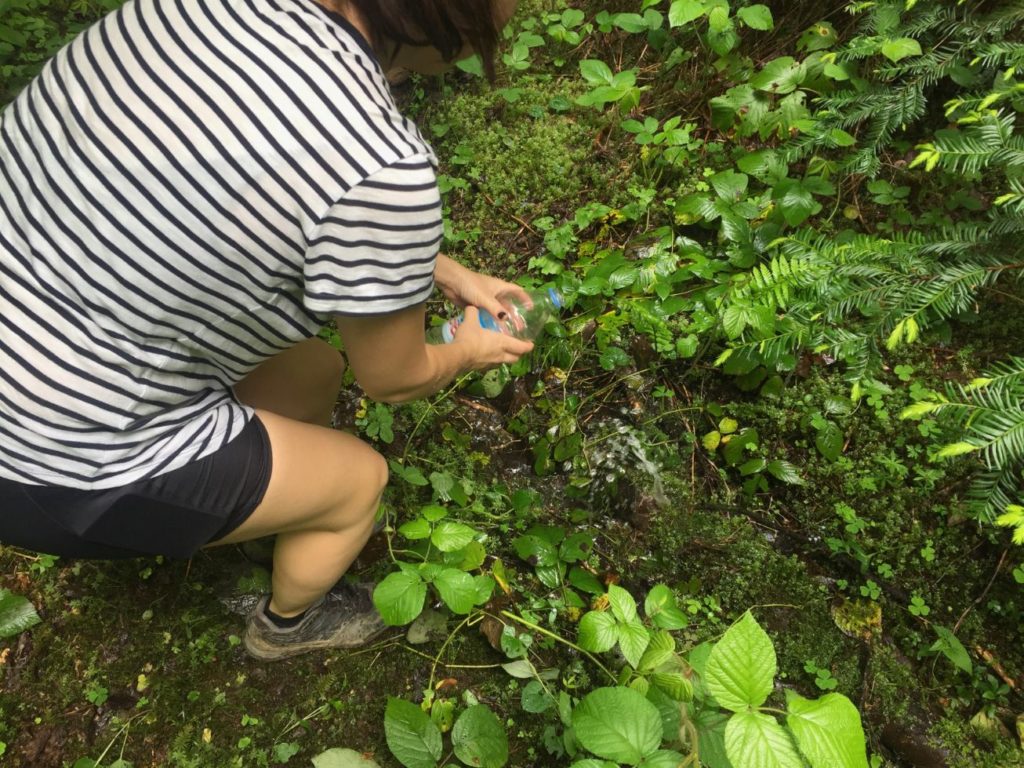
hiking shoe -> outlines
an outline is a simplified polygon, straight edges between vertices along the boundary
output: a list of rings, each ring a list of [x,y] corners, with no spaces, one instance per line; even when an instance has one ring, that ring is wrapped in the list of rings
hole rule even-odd
[[[247,651],[255,658],[266,661],[282,659],[314,650],[328,648],[353,648],[363,645],[387,628],[372,602],[372,584],[343,584],[338,585],[310,607],[297,625],[285,628],[277,627],[264,613],[271,596],[263,596],[249,617],[244,640]]]

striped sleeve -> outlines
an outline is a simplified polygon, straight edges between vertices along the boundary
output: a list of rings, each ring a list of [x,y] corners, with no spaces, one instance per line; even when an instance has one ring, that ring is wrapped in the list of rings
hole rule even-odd
[[[304,304],[311,312],[360,315],[391,313],[425,301],[433,290],[433,274],[443,230],[440,197],[434,167],[427,155],[419,155],[385,166],[350,190],[332,206],[311,234],[304,260]]]

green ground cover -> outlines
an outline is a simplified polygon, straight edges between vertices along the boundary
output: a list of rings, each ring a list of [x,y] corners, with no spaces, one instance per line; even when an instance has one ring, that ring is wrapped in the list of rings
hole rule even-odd
[[[447,252],[472,267],[564,290],[570,306],[529,358],[507,370],[465,379],[431,400],[397,408],[368,402],[351,386],[339,398],[337,422],[369,439],[390,461],[392,479],[383,509],[388,526],[359,559],[355,572],[389,585],[377,598],[396,628],[359,653],[325,653],[266,666],[249,659],[239,645],[245,607],[269,582],[257,551],[211,550],[190,561],[67,562],[0,547],[0,587],[32,601],[42,622],[0,642],[0,765],[117,766],[401,765],[594,766],[618,765],[797,766],[1022,766],[1024,555],[1012,540],[1023,458],[1019,342],[1023,331],[1019,233],[1024,226],[1024,143],[1013,119],[1021,109],[1022,9],[1010,3],[754,3],[682,0],[605,4],[532,0],[519,8],[493,89],[469,71],[407,82],[397,93],[442,157]],[[105,4],[26,2],[0,3],[0,91],[11,96],[41,59]],[[869,752],[814,737],[812,711],[850,735],[847,699],[858,710]],[[630,727],[615,744],[599,738],[608,711]],[[786,709],[786,731],[765,721]],[[729,680],[745,693],[730,707]]]

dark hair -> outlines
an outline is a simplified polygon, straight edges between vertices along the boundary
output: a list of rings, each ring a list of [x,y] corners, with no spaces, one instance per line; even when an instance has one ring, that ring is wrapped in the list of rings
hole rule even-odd
[[[378,51],[386,41],[392,41],[400,45],[431,46],[438,49],[446,61],[453,61],[466,44],[480,55],[487,78],[493,82],[495,75],[494,57],[501,37],[501,28],[495,12],[495,0],[341,0],[356,9],[368,27],[372,38],[370,42]]]

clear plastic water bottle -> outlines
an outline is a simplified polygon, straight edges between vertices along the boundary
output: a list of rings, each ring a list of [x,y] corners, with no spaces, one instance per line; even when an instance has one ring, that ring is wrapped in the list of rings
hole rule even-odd
[[[500,332],[520,339],[531,340],[539,336],[547,322],[556,317],[564,304],[563,296],[553,288],[528,291],[529,303],[523,302],[519,295],[511,292],[500,294],[496,297],[505,308],[505,318],[496,318],[485,310],[479,308],[479,323],[484,329]],[[465,316],[461,314],[431,329],[427,334],[427,342],[436,344],[451,343],[454,339],[457,330]]]

